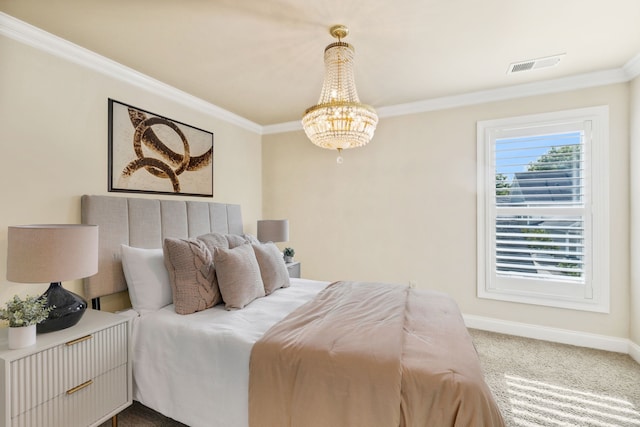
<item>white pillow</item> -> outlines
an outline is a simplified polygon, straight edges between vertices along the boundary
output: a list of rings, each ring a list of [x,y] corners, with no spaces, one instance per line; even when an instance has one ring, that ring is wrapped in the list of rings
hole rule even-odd
[[[123,270],[128,286],[130,299],[134,310],[141,314],[157,310],[173,302],[172,291],[169,276],[164,263],[163,249],[145,249],[132,247],[121,244]]]

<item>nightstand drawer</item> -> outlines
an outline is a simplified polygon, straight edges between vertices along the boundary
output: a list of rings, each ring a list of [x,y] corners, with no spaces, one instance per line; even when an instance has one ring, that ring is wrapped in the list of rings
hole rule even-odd
[[[128,356],[127,342],[128,338],[128,326],[126,322],[86,335],[80,336],[64,343],[12,361],[10,367],[11,419],[57,397],[80,385],[116,368],[127,364]]]
[[[115,408],[126,405],[128,396],[127,389],[127,365],[125,364],[95,378],[89,383],[84,383],[83,386],[69,392],[65,392],[50,400],[12,419],[11,427],[51,427],[55,426],[74,427],[85,427],[108,414]]]

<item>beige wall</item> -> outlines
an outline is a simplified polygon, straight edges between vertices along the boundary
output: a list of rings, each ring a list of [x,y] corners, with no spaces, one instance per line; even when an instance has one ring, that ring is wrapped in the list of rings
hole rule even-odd
[[[640,346],[640,78],[635,78],[630,85],[630,185],[631,207],[631,259],[630,263],[631,267],[630,296],[630,338],[636,345]]]
[[[345,164],[338,166],[335,161],[336,153],[314,147],[301,131],[261,137],[243,129],[125,83],[0,36],[0,118],[0,150],[3,166],[0,171],[0,260],[6,260],[6,230],[9,225],[31,223],[78,222],[80,194],[107,194],[107,101],[109,97],[215,132],[215,200],[242,204],[246,231],[254,232],[257,218],[290,218],[292,239],[286,245],[296,248],[296,258],[303,262],[303,277],[328,280],[347,279],[406,283],[414,280],[419,286],[452,293],[465,313],[494,318],[621,337],[640,342],[640,279],[629,280],[629,191],[640,191],[629,187],[629,101],[632,105],[632,125],[639,120],[640,83],[632,83],[392,118],[382,119],[373,142],[365,148],[344,152]],[[605,104],[611,107],[611,314],[600,314],[476,299],[476,121]],[[4,261],[0,263],[0,303],[15,293],[40,293],[47,285],[23,285],[6,282]],[[81,293],[80,282],[65,283],[66,287]],[[638,143],[639,130],[633,126],[633,142]],[[118,308],[124,300],[116,300],[109,308]]]
[[[344,152],[344,164],[336,165],[336,153],[313,146],[301,131],[265,136],[263,140],[263,194],[265,218],[290,218],[290,245],[296,249],[296,258],[301,261],[303,277],[328,280],[368,280],[404,283],[415,281],[419,287],[446,291],[456,299],[464,313],[512,321],[627,338],[629,331],[629,248],[628,84],[619,84],[605,87],[390,118],[381,119],[374,140],[366,147]],[[611,315],[479,299],[476,295],[476,121],[598,105],[610,105],[611,225]]]
[[[0,214],[0,303],[15,294],[39,294],[47,285],[24,285],[6,282],[6,252],[7,226],[31,223],[75,223],[80,221],[80,195],[85,194],[107,194],[107,101],[109,97],[209,131],[214,132],[214,201],[242,204],[246,231],[255,232],[256,220],[261,217],[261,145],[260,136],[115,79],[37,50],[4,37],[0,37],[0,160],[0,193],[2,197]],[[81,293],[81,282],[64,283],[67,288]],[[110,193],[125,197],[126,193]],[[196,200],[212,200],[201,198],[192,198]]]

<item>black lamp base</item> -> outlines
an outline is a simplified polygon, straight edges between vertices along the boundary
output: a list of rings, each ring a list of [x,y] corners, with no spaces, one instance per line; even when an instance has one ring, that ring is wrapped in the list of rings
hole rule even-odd
[[[82,317],[88,305],[86,301],[80,296],[63,288],[60,282],[55,282],[50,284],[49,288],[41,297],[47,299],[47,307],[54,306],[46,320],[37,325],[36,329],[38,333],[45,333],[65,329],[75,325]]]

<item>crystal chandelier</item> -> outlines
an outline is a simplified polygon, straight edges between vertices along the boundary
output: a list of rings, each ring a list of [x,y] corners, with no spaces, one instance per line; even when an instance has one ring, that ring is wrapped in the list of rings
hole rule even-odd
[[[330,34],[339,40],[328,45],[324,50],[325,76],[321,94],[318,104],[307,109],[302,119],[302,123],[306,134],[312,142],[322,148],[342,150],[366,145],[372,139],[379,118],[372,107],[361,103],[357,94],[354,78],[353,63],[355,50],[351,45],[340,40],[347,36],[349,31],[345,25],[336,25],[330,28]]]

